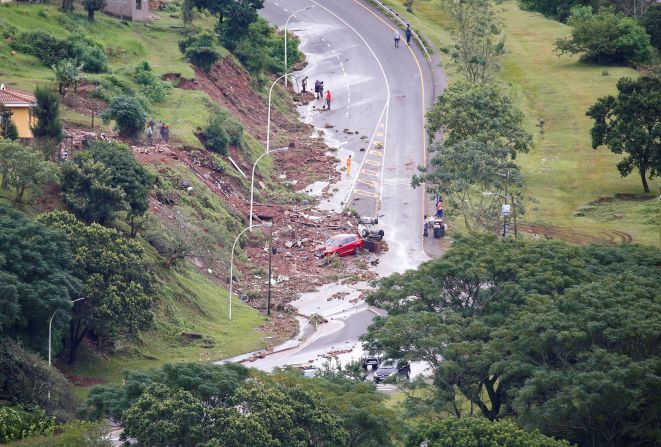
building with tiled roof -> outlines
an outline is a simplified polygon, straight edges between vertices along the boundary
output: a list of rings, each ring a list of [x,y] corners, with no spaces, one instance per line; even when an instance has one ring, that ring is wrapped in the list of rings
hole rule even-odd
[[[0,102],[4,107],[5,113],[0,116],[0,130],[5,120],[10,119],[17,127],[19,138],[32,138],[32,132],[30,127],[35,124],[33,116],[31,112],[33,107],[36,103],[36,99],[32,94],[9,88],[0,82]]]

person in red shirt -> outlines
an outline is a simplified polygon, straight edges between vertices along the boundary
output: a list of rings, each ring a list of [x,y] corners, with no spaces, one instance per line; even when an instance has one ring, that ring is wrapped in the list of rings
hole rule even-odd
[[[330,90],[327,90],[326,97],[326,104],[329,111],[331,110],[331,98],[332,98]]]

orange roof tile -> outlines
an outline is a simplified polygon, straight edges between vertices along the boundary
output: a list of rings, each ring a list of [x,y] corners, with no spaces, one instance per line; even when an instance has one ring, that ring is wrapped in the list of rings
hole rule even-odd
[[[7,106],[12,106],[25,107],[34,105],[36,102],[36,98],[31,94],[12,89],[7,87],[3,84],[0,84],[0,103],[1,103]]]

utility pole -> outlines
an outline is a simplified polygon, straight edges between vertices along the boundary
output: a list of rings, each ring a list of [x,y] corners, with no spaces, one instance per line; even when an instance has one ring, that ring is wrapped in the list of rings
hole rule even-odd
[[[508,227],[509,209],[507,213],[503,213],[503,239],[507,237]],[[509,204],[508,187],[508,184],[510,172],[508,169],[506,173],[505,194],[505,202],[508,206]]]
[[[272,245],[273,241],[273,233],[272,228],[269,232],[268,260],[269,264],[268,269],[268,283],[267,306],[267,315],[270,316],[271,296],[271,292],[272,270],[272,259],[273,249]]]

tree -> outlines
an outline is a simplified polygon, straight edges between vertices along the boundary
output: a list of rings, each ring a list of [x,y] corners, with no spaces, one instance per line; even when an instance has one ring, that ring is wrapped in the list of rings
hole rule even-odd
[[[39,223],[31,221],[21,213],[6,205],[0,205],[0,310],[0,332],[3,337],[10,337],[21,340],[29,347],[45,352],[47,337],[47,322],[56,308],[65,311],[70,308],[70,302],[77,294],[80,284],[70,273],[71,255],[64,235],[60,232],[52,230]],[[61,320],[55,320],[56,331]]]
[[[58,90],[60,95],[64,96],[69,88],[73,87],[76,92],[78,84],[82,78],[83,65],[78,65],[76,60],[69,59],[64,59],[52,66],[56,82],[58,82]]]
[[[140,103],[132,96],[121,95],[113,98],[101,115],[102,119],[106,122],[114,120],[120,135],[127,137],[135,137],[143,131],[146,123],[146,113]]]
[[[17,128],[11,117],[13,114],[10,110],[5,107],[4,104],[0,103],[0,139],[18,140],[19,137]]]
[[[473,446],[496,447],[567,447],[571,445],[566,441],[556,440],[536,432],[526,432],[510,421],[505,420],[497,421],[489,421],[484,419],[470,418],[450,418],[417,428],[407,441],[407,447],[418,447],[423,444],[429,447],[457,447],[469,445]]]
[[[11,404],[29,407],[39,406],[61,421],[70,419],[74,417],[79,404],[75,396],[72,383],[56,369],[50,367],[44,359],[29,351],[20,343],[15,341],[8,337],[0,337],[0,399]]]
[[[118,422],[122,420],[122,413],[131,407],[147,388],[154,384],[161,384],[173,389],[180,389],[188,392],[198,399],[206,406],[219,405],[227,403],[229,399],[248,377],[248,369],[239,364],[230,363],[221,365],[209,363],[179,363],[175,364],[165,364],[161,368],[148,370],[124,370],[122,384],[112,384],[93,387],[90,391],[87,402],[88,415],[93,418],[109,417]]]
[[[204,130],[204,137],[206,141],[205,147],[212,151],[223,155],[227,155],[227,147],[229,143],[229,137],[224,128],[224,121],[221,115],[218,114],[211,117],[207,126]]]
[[[596,9],[600,4],[600,0],[519,0],[521,7],[528,10],[536,11],[564,22],[569,18],[572,8],[576,6],[591,6]]]
[[[455,42],[451,55],[468,82],[482,84],[488,83],[499,69],[501,60],[505,53],[504,37],[499,24],[494,14],[489,1],[485,0],[464,0],[460,1],[444,0],[443,7],[453,19],[455,26],[454,38]]]
[[[8,177],[6,177],[8,184],[14,186],[16,191],[15,198],[15,202],[22,202],[26,188],[31,188],[35,193],[40,191],[42,187],[48,183],[55,181],[58,177],[57,165],[49,161],[44,161],[42,155],[27,147],[19,147],[11,153],[11,158],[4,160],[1,164],[7,166],[7,171],[2,173]]]
[[[487,191],[505,195],[505,187],[519,187],[524,183],[518,167],[513,161],[517,153],[526,152],[532,147],[532,136],[524,129],[522,113],[515,107],[507,96],[501,94],[495,86],[460,83],[450,86],[438,100],[427,116],[428,139],[434,144],[431,149],[434,154],[430,163],[430,168],[420,167],[421,174],[414,176],[412,182],[415,187],[425,183],[430,193],[436,195],[445,194],[450,208],[458,210],[469,230],[482,228],[492,230],[498,223],[501,200],[498,195],[486,197],[480,193]],[[444,140],[436,138],[442,131]],[[507,195],[514,195],[508,189]]]
[[[93,161],[102,163],[108,170],[110,178],[109,185],[114,188],[120,188],[124,194],[124,199],[127,205],[127,219],[131,228],[130,237],[135,237],[142,223],[142,218],[149,209],[149,196],[156,177],[137,161],[132,152],[127,146],[114,142],[107,142],[95,141],[90,144],[87,154]]]
[[[641,25],[643,25],[651,38],[650,43],[661,53],[661,4],[656,3],[648,9],[644,16],[641,19]]]
[[[224,402],[215,402],[205,405],[191,393],[183,389],[176,389],[160,384],[149,385],[132,406],[123,413],[124,439],[130,437],[145,445],[162,446],[247,447],[275,447],[284,446],[319,447],[344,445],[348,435],[341,425],[341,420],[336,416],[315,396],[299,388],[265,384],[255,381],[241,386]]]
[[[126,200],[124,191],[118,186],[113,186],[112,174],[109,168],[102,163],[94,161],[87,153],[81,153],[70,162],[65,163],[62,169],[61,187],[63,200],[76,216],[88,223],[95,222],[104,225],[112,223],[118,212],[126,209]]]
[[[83,6],[88,14],[88,20],[93,21],[95,17],[94,16],[96,11],[102,10],[106,5],[106,0],[83,0]]]
[[[123,413],[123,421],[124,429],[120,438],[125,441],[130,438],[136,439],[142,445],[148,445],[154,447],[168,447],[172,446],[185,447],[196,447],[202,443],[205,425],[205,409],[201,401],[185,390],[176,390],[160,384],[154,384],[147,388],[132,406]],[[131,445],[127,441],[125,445]]]
[[[603,9],[594,15],[590,6],[574,7],[567,23],[573,27],[570,38],[563,38],[556,41],[556,51],[561,55],[567,53],[572,54],[581,54],[581,59],[589,62],[617,64],[628,63],[636,64],[648,62],[654,53],[654,48],[650,44],[650,37],[645,30],[635,19],[617,14],[611,9]]]
[[[200,10],[206,10],[217,19],[216,30],[224,46],[231,50],[235,48],[237,42],[247,33],[249,25],[257,20],[257,10],[263,8],[263,0],[191,0],[192,6]]]
[[[78,296],[85,299],[75,304],[70,326],[68,343],[70,364],[75,363],[77,350],[81,342],[88,334],[92,336],[101,350],[113,348],[116,340],[120,337],[135,338],[139,330],[148,327],[153,319],[150,309],[152,303],[151,288],[152,277],[148,265],[143,256],[143,250],[139,243],[133,240],[124,238],[117,230],[105,228],[97,224],[86,225],[79,221],[71,214],[61,211],[56,211],[39,216],[40,222],[65,233],[74,256],[73,273],[83,284]]]
[[[12,160],[16,157],[18,152],[23,151],[24,147],[20,144],[9,140],[0,140],[0,175],[2,175],[1,185],[3,190],[8,190],[11,172],[13,164]]]
[[[602,97],[586,112],[596,122],[591,130],[593,149],[605,144],[613,153],[628,154],[617,165],[620,174],[627,177],[635,168],[640,176],[644,191],[649,192],[647,177],[651,178],[661,173],[661,80],[655,77],[642,77],[638,79],[622,78],[617,82],[618,95]]]
[[[208,33],[202,33],[200,34],[190,36],[179,42],[179,50],[185,55],[186,59],[194,65],[201,68],[205,71],[209,72],[220,56],[214,47],[214,39],[212,35]],[[185,4],[186,5],[190,4],[189,0]]]
[[[66,12],[70,12],[74,11],[74,0],[62,0],[62,4],[61,9]]]
[[[63,140],[64,136],[59,116],[59,108],[60,102],[57,93],[51,89],[46,87],[38,86],[35,91],[36,104],[33,108],[32,112],[36,119],[36,125],[31,128],[33,135],[36,139],[52,140],[58,144]]]
[[[600,447],[622,447],[636,445],[659,445],[661,441],[661,420],[658,376],[661,372],[661,349],[658,342],[661,335],[661,283],[657,267],[642,266],[628,273],[601,276],[599,280],[574,287],[556,298],[546,297],[534,298],[516,317],[504,337],[512,350],[512,356],[497,366],[503,375],[524,374],[528,377],[515,393],[514,405],[520,422],[526,427],[539,429],[544,433],[565,438],[580,445]]]

